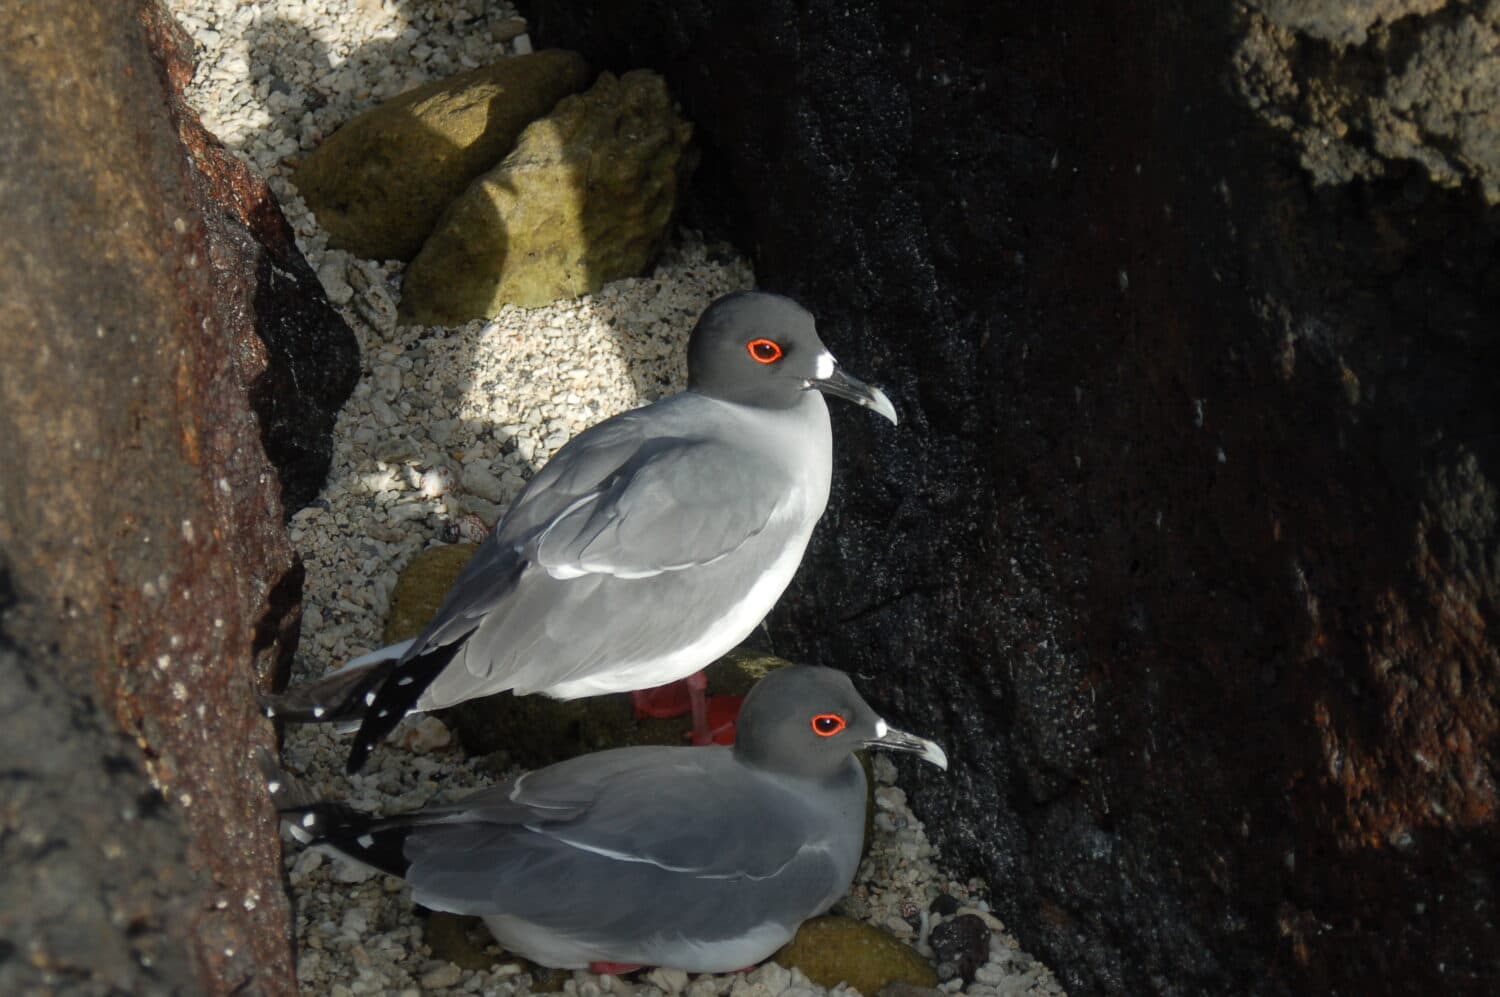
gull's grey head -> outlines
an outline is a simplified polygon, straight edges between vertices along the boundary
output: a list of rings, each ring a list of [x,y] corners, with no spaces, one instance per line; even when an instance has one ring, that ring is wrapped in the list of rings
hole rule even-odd
[[[837,772],[851,753],[867,746],[915,753],[940,768],[947,768],[947,756],[937,744],[890,727],[861,697],[846,674],[827,667],[794,665],[772,671],[750,691],[739,714],[734,754],[743,761],[761,768],[808,777],[827,776]]]
[[[793,404],[804,390],[815,389],[859,404],[897,423],[896,410],[883,392],[844,373],[817,334],[813,315],[791,299],[771,293],[750,291],[731,293],[714,301],[701,316],[691,336],[688,354],[689,388],[698,393],[730,401],[769,408],[784,408]]]

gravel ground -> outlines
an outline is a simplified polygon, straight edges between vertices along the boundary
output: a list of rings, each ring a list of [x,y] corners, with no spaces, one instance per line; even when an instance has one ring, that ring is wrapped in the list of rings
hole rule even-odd
[[[336,425],[334,467],[320,499],[293,519],[292,536],[307,565],[303,638],[297,674],[317,675],[379,644],[383,615],[399,568],[423,547],[474,535],[477,522],[488,526],[549,455],[586,425],[683,387],[683,346],[694,319],[713,297],[754,284],[749,265],[732,253],[684,234],[651,276],[616,282],[594,295],[535,310],[508,308],[491,320],[450,328],[396,326],[395,308],[401,265],[360,260],[333,249],[289,181],[287,163],[310,150],[344,120],[412,86],[531,48],[517,13],[489,0],[430,1],[410,6],[388,0],[312,0],[246,4],[241,0],[168,0],[171,9],[199,46],[199,65],[189,96],[207,126],[269,181],[331,299],[342,311],[362,343],[362,379]],[[295,848],[288,850],[302,989],[308,994],[529,993],[530,976],[513,961],[476,973],[430,957],[405,884]],[[985,884],[948,877],[895,781],[895,766],[877,757],[877,827],[870,854],[838,911],[884,927],[931,956],[927,932],[944,920],[928,906],[944,893],[991,924],[988,958],[966,987],[956,978],[942,987],[980,997],[1062,994],[1057,981],[988,914]],[[288,728],[285,765],[335,796],[374,810],[402,809],[493,782],[483,760],[463,759],[440,721],[406,723],[357,777],[342,775],[347,741],[324,728]],[[631,981],[576,972],[564,988],[573,995],[686,993],[692,997],[815,997],[825,992],[799,973],[768,964],[750,973],[698,977],[657,969]]]

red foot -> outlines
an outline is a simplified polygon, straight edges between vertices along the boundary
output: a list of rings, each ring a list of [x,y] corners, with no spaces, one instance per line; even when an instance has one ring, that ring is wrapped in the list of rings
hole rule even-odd
[[[744,697],[725,695],[706,697],[706,678],[701,671],[683,680],[631,693],[636,718],[670,718],[691,712],[693,721],[689,738],[694,745],[734,744],[734,724]]]
[[[700,742],[692,733],[688,735],[697,744],[711,743],[728,746],[734,744],[736,730],[735,723],[745,697],[729,695],[716,695],[707,698],[707,724],[708,740]]]
[[[644,690],[635,691],[630,694],[634,704],[636,718],[657,718],[661,719],[679,716],[689,712],[691,708],[690,692],[687,682],[683,680]]]
[[[606,962],[590,962],[588,971],[597,974],[623,975],[643,968],[643,964]]]

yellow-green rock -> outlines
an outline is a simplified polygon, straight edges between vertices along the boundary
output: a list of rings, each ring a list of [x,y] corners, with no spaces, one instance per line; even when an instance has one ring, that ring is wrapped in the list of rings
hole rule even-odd
[[[419,250],[445,208],[478,176],[493,167],[511,150],[525,126],[550,111],[560,99],[588,85],[588,67],[582,56],[565,50],[548,50],[512,58],[415,88],[347,122],[302,162],[292,179],[330,237],[330,244],[365,258],[409,260]]]
[[[474,756],[505,750],[511,762],[533,769],[585,753],[617,747],[647,744],[686,745],[692,722],[687,715],[664,719],[635,717],[632,700],[627,693],[566,701],[554,700],[541,695],[519,696],[503,693],[462,703],[443,712],[442,718],[457,734],[466,752]],[[734,651],[705,668],[709,695],[729,694],[743,695],[767,670],[787,663],[771,656]]]
[[[464,565],[478,548],[476,544],[455,544],[428,548],[416,554],[399,574],[392,595],[383,635],[384,643],[390,644],[416,637],[434,615]]]
[[[562,99],[551,114],[526,128],[513,151],[498,166],[478,179],[449,207],[405,273],[400,313],[406,323],[452,325],[492,315],[505,303],[533,307],[596,290],[606,282],[643,273],[659,252],[675,211],[678,193],[691,169],[691,126],[679,116],[662,77],[639,69],[618,78],[605,72],[589,91]]]
[[[434,911],[426,919],[423,926],[423,939],[429,948],[433,958],[449,961],[467,971],[484,971],[506,958],[483,921],[477,917]]]
[[[811,981],[830,988],[843,981],[864,994],[875,994],[888,984],[899,981],[923,987],[935,987],[938,981],[935,971],[916,950],[876,927],[842,916],[823,916],[805,922],[792,940],[772,958],[786,968],[799,968]]]

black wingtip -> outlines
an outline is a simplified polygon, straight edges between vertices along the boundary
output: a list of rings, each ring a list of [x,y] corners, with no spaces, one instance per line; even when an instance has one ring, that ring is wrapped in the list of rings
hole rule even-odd
[[[353,775],[358,773],[366,763],[372,751],[372,745],[363,742],[363,727],[358,739],[352,747],[345,766],[346,774]]]
[[[354,774],[361,770],[376,744],[386,737],[415,706],[422,693],[455,656],[462,645],[461,641],[441,646],[399,663],[383,681],[366,711],[346,762],[346,773]]]
[[[274,720],[293,723],[330,723],[343,724],[360,720],[376,690],[396,667],[397,659],[392,657],[371,660],[364,664],[345,668],[294,686],[279,694],[258,694],[258,703],[264,715]]]

